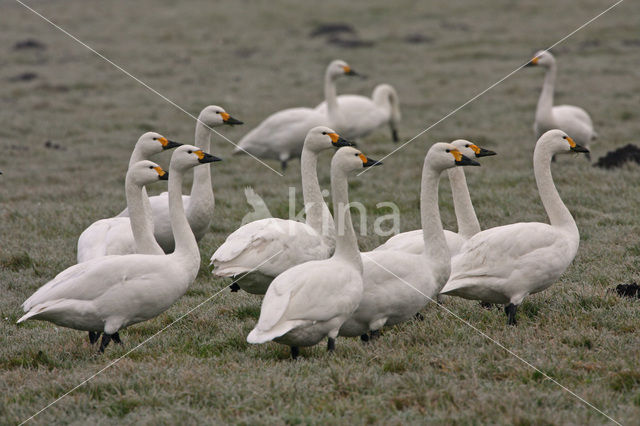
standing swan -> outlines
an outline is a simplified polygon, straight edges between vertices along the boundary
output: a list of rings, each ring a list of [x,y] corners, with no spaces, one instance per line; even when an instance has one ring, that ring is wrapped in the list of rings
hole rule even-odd
[[[193,146],[183,145],[174,152],[170,165],[169,190],[170,218],[177,249],[171,254],[152,255],[136,254],[100,257],[68,268],[38,290],[22,304],[26,314],[18,320],[18,324],[30,318],[52,322],[60,326],[97,333],[104,332],[99,350],[103,352],[111,339],[120,343],[118,331],[130,325],[151,319],[165,311],[184,294],[197,275],[200,264],[200,256],[197,243],[186,218],[181,196],[182,181],[187,170],[197,165],[220,160]]]
[[[286,169],[287,163],[291,158],[300,158],[305,138],[309,130],[316,126],[328,125],[327,115],[311,108],[300,107],[281,110],[271,115],[243,137],[238,144],[238,148],[234,149],[234,155],[246,152],[261,158],[280,160],[283,171]],[[325,97],[332,92],[335,99],[335,80],[340,76],[345,75],[349,76],[358,75],[347,63],[341,60],[334,60],[328,66],[325,73]]]
[[[533,222],[512,224],[493,228],[480,232],[467,241],[459,254],[452,259],[452,276],[441,293],[471,299],[477,299],[487,303],[506,304],[505,311],[508,316],[508,324],[515,325],[517,307],[527,295],[539,292],[549,287],[565,271],[576,255],[579,243],[579,231],[571,214],[562,201],[554,184],[550,168],[551,159],[556,154],[572,151],[587,153],[587,149],[576,144],[565,132],[556,129],[544,133],[536,144],[533,161],[536,181],[541,199],[551,224]]]
[[[579,107],[570,105],[553,106],[554,90],[557,69],[555,58],[551,53],[545,50],[542,50],[537,52],[527,66],[540,66],[547,69],[543,86],[537,106],[534,125],[534,131],[536,139],[540,138],[542,134],[552,129],[559,129],[564,131],[578,144],[583,146],[588,149],[592,141],[596,139],[597,133],[594,131],[592,121],[588,113],[583,109]],[[586,156],[590,161],[590,155],[587,151]]]
[[[446,240],[451,256],[457,254],[465,241],[480,231],[481,229],[472,204],[463,168],[455,167],[447,170],[451,188],[457,222],[458,233],[444,230]],[[423,229],[419,229],[398,234],[390,238],[383,244],[373,250],[393,250],[404,251],[416,254],[424,253]],[[459,139],[451,143],[465,156],[469,158],[477,158],[495,155],[495,152],[479,147],[467,140]]]
[[[359,336],[364,340],[368,340],[367,332],[371,331],[375,332],[385,325],[392,325],[409,320],[437,295],[449,278],[450,270],[450,256],[442,226],[438,203],[438,188],[440,176],[444,170],[463,165],[478,165],[480,164],[462,155],[454,145],[446,143],[436,143],[429,150],[425,158],[422,175],[420,201],[422,230],[421,234],[423,248],[422,252],[417,254],[396,250],[379,250],[362,253],[364,287],[362,300],[358,308],[342,326],[339,335],[352,337]]]
[[[292,267],[275,278],[269,287],[264,297],[258,322],[247,338],[248,342],[253,344],[264,343],[271,340],[290,346],[293,359],[297,357],[300,346],[313,346],[325,337],[329,336],[328,351],[335,349],[335,339],[342,324],[357,308],[362,296],[362,263],[348,205],[348,186],[347,177],[350,172],[381,163],[368,159],[357,149],[350,147],[345,147],[338,150],[332,159],[331,168],[331,182],[333,205],[336,213],[335,226],[337,230],[335,254],[329,259],[312,261]]]
[[[110,255],[118,255],[138,253],[145,254],[158,254],[158,245],[155,239],[151,240],[145,236],[132,232],[132,224],[128,217],[122,217],[118,216],[99,220],[93,223],[81,233],[77,245],[77,262],[81,263],[99,257]],[[160,152],[182,145],[169,140],[156,132],[147,132],[139,138],[131,155],[129,163],[129,172],[138,163]],[[133,218],[139,222],[152,220],[150,216],[151,211],[145,189],[142,184],[137,184],[130,179],[128,171],[125,186],[127,204],[136,202],[138,218]]]
[[[319,126],[310,130],[305,140],[301,160],[302,188],[307,223],[276,218],[261,219],[247,224],[234,231],[216,251],[211,258],[211,263],[214,267],[213,274],[222,277],[233,277],[242,275],[242,279],[231,285],[232,291],[241,289],[254,294],[265,294],[272,279],[293,266],[313,260],[327,259],[333,251],[335,243],[331,217],[322,197],[317,175],[317,161],[319,153],[327,149],[353,145],[327,127]]]
[[[208,231],[212,220],[215,203],[211,177],[211,170],[208,166],[194,169],[194,176],[190,195],[183,195],[183,203],[185,207],[187,219],[198,242]],[[206,152],[210,151],[212,128],[217,126],[242,124],[242,122],[230,116],[222,107],[211,105],[204,108],[199,115],[195,131],[195,145]],[[166,192],[148,198],[153,212],[154,236],[166,254],[172,252],[174,248],[174,241],[170,223],[170,219],[168,199],[168,195]],[[118,216],[129,216],[128,210],[126,209]]]

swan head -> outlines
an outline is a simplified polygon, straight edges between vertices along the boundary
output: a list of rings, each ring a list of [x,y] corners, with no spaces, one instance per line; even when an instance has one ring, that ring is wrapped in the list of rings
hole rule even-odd
[[[183,144],[169,140],[160,134],[155,132],[145,132],[138,140],[135,147],[141,150],[144,157],[149,157],[169,149],[175,148]]]
[[[553,55],[549,51],[545,50],[541,50],[536,52],[533,57],[530,61],[526,66],[536,66],[549,67],[555,64],[555,59]]]
[[[223,125],[239,125],[243,124],[243,122],[234,118],[227,113],[222,107],[215,105],[209,105],[203,109],[199,115],[198,120],[202,123],[209,127],[215,127]]]
[[[205,152],[193,145],[183,145],[175,150],[172,156],[170,164],[170,169],[175,169],[183,172],[198,165],[212,162],[221,161],[221,159]]]
[[[573,152],[582,153],[589,153],[588,149],[579,145],[563,131],[558,129],[554,129],[546,132],[537,141],[535,150],[544,149],[548,150],[552,155],[563,153]]]
[[[430,167],[439,172],[441,172],[447,169],[457,166],[464,166],[469,165],[476,166],[480,166],[479,163],[462,154],[455,145],[448,143],[439,142],[441,143],[435,143],[429,150],[425,160]]]
[[[353,147],[341,147],[334,155],[331,164],[331,168],[341,170],[346,174],[361,170],[362,168],[381,165],[384,164],[380,161],[371,159],[367,157],[359,150]]]
[[[471,142],[467,140],[462,139],[458,139],[450,143],[453,145],[465,156],[469,158],[477,158],[496,155],[496,152],[479,147]]]
[[[342,60],[334,60],[328,65],[326,73],[332,78],[336,78],[343,75],[352,76],[359,76],[360,74],[355,71],[350,67],[348,63]]]
[[[339,136],[337,132],[326,126],[318,126],[313,128],[308,132],[304,142],[304,149],[308,149],[315,153],[317,153],[330,148],[338,148],[348,146],[356,146],[355,143],[346,140]]]
[[[132,165],[127,172],[126,179],[138,186],[142,187],[158,181],[159,180],[168,180],[168,173],[157,164],[151,161],[143,160]]]

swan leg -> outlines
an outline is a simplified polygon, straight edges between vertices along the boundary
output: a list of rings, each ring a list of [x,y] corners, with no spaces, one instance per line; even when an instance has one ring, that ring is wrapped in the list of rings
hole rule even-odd
[[[399,142],[399,138],[397,130],[395,128],[391,128],[392,135],[392,139],[394,143],[398,143]]]
[[[336,351],[335,350],[335,339],[330,337],[328,339],[327,351],[330,352]]]
[[[512,303],[509,303],[509,304],[505,306],[505,313],[507,314],[508,318],[508,325],[513,325],[513,326],[517,325],[516,318],[516,316],[517,306]]]
[[[282,160],[281,163],[281,168],[283,172],[285,172],[287,167],[287,160]]]
[[[99,332],[90,331],[88,332],[90,344],[95,344],[98,340],[100,336],[101,333]]]
[[[229,286],[231,292],[238,292],[240,290],[240,286],[235,282]]]
[[[112,340],[116,343],[121,345],[123,344],[121,340],[118,332],[117,332],[112,335],[111,336]]]
[[[424,321],[424,316],[419,312],[417,312],[414,316],[414,318],[418,321]]]
[[[378,339],[381,335],[381,333],[379,329],[378,330],[374,330],[370,332],[370,340],[373,340]]]
[[[296,360],[299,354],[299,348],[295,346],[291,346],[291,355],[292,359]]]
[[[370,339],[368,334],[366,333],[360,336],[361,341],[365,343],[368,342],[369,342]]]
[[[111,340],[112,336],[112,335],[105,333],[102,335],[102,339],[100,344],[99,351],[102,353],[104,353],[105,349],[108,345]]]

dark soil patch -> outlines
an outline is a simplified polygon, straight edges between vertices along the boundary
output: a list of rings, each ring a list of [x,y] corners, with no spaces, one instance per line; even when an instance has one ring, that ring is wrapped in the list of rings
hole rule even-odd
[[[356,29],[350,25],[342,23],[326,23],[317,25],[310,33],[310,37],[325,37],[327,43],[335,45],[344,48],[359,48],[370,47],[376,44],[372,41],[359,39]]]
[[[615,289],[616,293],[622,297],[635,298],[640,298],[640,286],[635,283],[630,284],[622,284],[618,285]]]
[[[20,50],[33,49],[42,50],[46,49],[46,45],[43,43],[37,40],[33,39],[28,39],[16,42],[13,48],[15,50]]]
[[[640,164],[640,148],[632,144],[629,144],[625,146],[609,152],[598,160],[594,165],[595,166],[608,169],[619,167],[628,162],[635,162]]]
[[[327,36],[347,33],[356,36],[356,31],[351,25],[340,23],[328,23],[326,24],[320,24],[315,27],[310,33],[310,37]]]
[[[9,81],[16,82],[22,82],[31,81],[39,77],[38,76],[37,74],[32,72],[25,72],[9,78]]]
[[[54,142],[50,140],[47,140],[44,144],[45,148],[49,149],[60,150],[65,150],[65,148],[59,144]]]
[[[368,40],[362,40],[358,38],[344,38],[337,36],[331,37],[326,41],[330,44],[345,48],[359,48],[370,47],[374,46],[375,42]]]
[[[408,35],[404,37],[404,41],[408,43],[413,44],[430,43],[434,40],[433,38],[420,33],[414,33]]]

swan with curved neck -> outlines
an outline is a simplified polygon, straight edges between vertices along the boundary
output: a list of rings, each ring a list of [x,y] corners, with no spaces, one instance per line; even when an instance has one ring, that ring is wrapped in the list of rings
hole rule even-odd
[[[254,294],[264,295],[273,278],[293,266],[312,260],[329,258],[335,246],[335,232],[331,215],[323,199],[317,175],[317,165],[318,155],[324,150],[352,145],[328,127],[320,126],[311,129],[306,137],[301,159],[302,188],[306,215],[306,223],[276,218],[261,219],[247,224],[234,231],[216,251],[211,258],[214,275],[222,277],[243,277],[231,286],[232,292],[241,289]]]
[[[533,161],[535,178],[542,203],[549,218],[550,224],[534,222],[512,224],[493,228],[480,232],[467,241],[458,255],[452,258],[452,275],[441,293],[490,303],[505,304],[509,325],[516,325],[516,310],[526,296],[544,290],[554,283],[573,261],[579,245],[579,234],[577,226],[570,212],[562,201],[554,184],[550,167],[552,157],[557,154],[571,152],[589,152],[575,142],[565,132],[556,129],[544,133],[536,144]]]
[[[125,184],[125,191],[128,205],[135,202],[137,209],[130,221],[128,217],[115,217],[103,219],[95,222],[82,232],[77,242],[77,262],[81,263],[101,256],[139,253],[144,254],[158,254],[158,245],[154,238],[152,241],[144,231],[145,226],[153,226],[150,207],[144,186],[135,184],[127,171],[127,180],[130,182]],[[154,155],[182,144],[169,140],[156,132],[147,132],[139,138],[130,157],[129,166],[129,171],[138,163],[145,160]],[[136,229],[132,230],[133,222],[136,222]],[[135,232],[138,228],[142,232]]]
[[[18,322],[34,319],[52,322],[60,326],[97,333],[104,333],[100,346],[100,352],[113,340],[120,343],[118,332],[127,326],[153,318],[165,311],[184,294],[197,275],[200,263],[200,256],[196,240],[189,225],[182,202],[181,189],[184,174],[191,168],[201,164],[219,160],[194,146],[184,145],[174,152],[170,163],[169,192],[169,203],[171,211],[171,220],[176,246],[172,254],[147,255],[143,254],[117,255],[101,257],[68,268],[38,290],[22,304],[26,313]]]
[[[542,134],[552,129],[559,129],[564,131],[578,144],[588,148],[593,141],[597,138],[597,134],[594,130],[592,121],[588,113],[580,107],[569,105],[554,106],[554,92],[557,69],[556,60],[549,51],[543,50],[536,53],[527,66],[535,66],[546,68],[546,75],[538,102],[535,116],[534,131],[536,139],[540,138]],[[590,159],[590,154],[586,153],[587,159]]]
[[[317,126],[328,126],[328,120],[325,114],[312,108],[301,107],[297,108],[290,108],[279,111],[269,116],[240,140],[233,154],[241,154],[247,152],[262,159],[274,159],[280,161],[283,171],[285,170],[288,161],[301,156],[305,138],[310,129]],[[328,100],[332,93],[335,98],[335,79],[345,75],[350,76],[357,75],[345,61],[336,60],[331,62],[328,66],[325,73],[325,95]]]
[[[258,344],[273,340],[291,347],[293,358],[297,357],[299,346],[312,346],[329,336],[328,350],[333,350],[338,332],[343,323],[357,308],[362,296],[362,263],[348,205],[348,174],[366,167],[379,164],[376,160],[367,159],[357,148],[345,147],[338,150],[332,159],[331,172],[332,200],[335,214],[336,242],[336,250],[331,258],[307,262],[289,269],[275,278],[264,297],[258,322],[247,338],[248,343]]]
[[[444,231],[449,251],[451,256],[457,254],[466,240],[481,230],[475,211],[472,204],[463,167],[455,167],[447,170],[451,188],[458,229],[457,233],[448,230]],[[422,229],[400,233],[390,238],[383,244],[373,250],[396,250],[419,254],[424,251]],[[495,155],[495,152],[482,148],[464,139],[451,142],[465,157],[474,158]]]
[[[429,150],[424,161],[421,184],[420,201],[422,252],[417,254],[399,250],[379,250],[362,253],[364,287],[362,300],[358,308],[342,326],[339,335],[355,337],[360,335],[363,340],[368,340],[368,332],[375,332],[385,325],[392,325],[409,320],[437,295],[449,278],[450,270],[450,256],[441,221],[438,203],[438,188],[440,177],[443,171],[458,166],[480,164],[462,155],[454,145],[446,143],[436,143]]]
[[[198,242],[208,231],[212,220],[215,204],[210,167],[202,167],[194,170],[194,176],[190,195],[184,195],[183,200],[187,216],[193,232]],[[243,123],[230,116],[222,107],[211,105],[204,108],[199,115],[195,130],[195,145],[199,147],[206,152],[210,151],[212,128],[224,125],[234,125]],[[153,214],[154,234],[158,243],[167,254],[174,250],[174,241],[170,223],[170,218],[167,192],[156,196],[148,197],[149,203]],[[118,216],[129,216],[128,210],[126,209]]]

